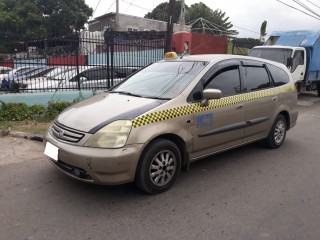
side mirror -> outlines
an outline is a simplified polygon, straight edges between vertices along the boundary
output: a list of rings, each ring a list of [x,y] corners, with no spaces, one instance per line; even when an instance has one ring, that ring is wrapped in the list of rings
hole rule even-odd
[[[294,58],[290,57],[288,58],[287,59],[287,66],[288,68],[293,66],[293,59]]]
[[[203,99],[201,103],[202,106],[208,106],[209,102],[209,100],[214,99],[220,99],[222,97],[222,93],[221,90],[217,89],[207,89],[203,91]]]

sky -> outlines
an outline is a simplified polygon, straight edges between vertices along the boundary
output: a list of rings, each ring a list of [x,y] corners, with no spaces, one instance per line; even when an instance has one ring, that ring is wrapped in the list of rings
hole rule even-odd
[[[239,33],[237,37],[246,38],[244,37],[259,38],[260,28],[263,21],[267,20],[267,34],[270,34],[274,31],[307,30],[320,31],[320,17],[316,19],[289,7],[276,0],[201,0],[185,0],[185,2],[189,7],[195,3],[202,2],[212,9],[220,9],[227,14],[226,15],[234,26],[233,29],[237,30]],[[143,17],[154,8],[166,0],[119,0],[119,12],[125,14]],[[116,8],[115,0],[85,0],[86,4],[95,10],[93,17],[91,20],[108,12],[115,12]],[[320,0],[299,0],[301,1],[320,15]],[[303,9],[292,0],[279,0],[285,3],[304,11]]]

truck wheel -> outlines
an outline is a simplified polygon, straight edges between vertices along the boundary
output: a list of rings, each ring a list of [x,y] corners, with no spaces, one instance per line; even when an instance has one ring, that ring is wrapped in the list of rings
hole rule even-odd
[[[142,190],[146,192],[151,194],[155,194],[163,192],[169,189],[174,183],[178,176],[180,172],[181,166],[181,156],[180,151],[176,144],[168,140],[164,139],[158,139],[152,143],[147,148],[144,153],[143,153],[138,165],[137,170],[135,181],[136,185]]]
[[[287,128],[287,124],[286,120],[284,116],[280,114],[281,115],[278,115],[273,124],[271,128],[268,136],[265,140],[266,146],[271,149],[275,149],[280,147],[283,143],[285,139],[286,135]]]

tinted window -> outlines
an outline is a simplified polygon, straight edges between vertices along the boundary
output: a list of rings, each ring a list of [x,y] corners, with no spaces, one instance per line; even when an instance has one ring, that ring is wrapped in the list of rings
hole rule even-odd
[[[295,51],[293,59],[293,64],[291,70],[291,72],[294,72],[298,66],[299,65],[303,65],[304,63],[304,52],[302,51]]]
[[[289,82],[290,80],[288,75],[285,71],[280,68],[277,67],[273,65],[268,64],[268,69],[270,70],[275,86],[280,86],[285,84]]]
[[[246,89],[248,92],[268,88],[271,86],[270,83],[269,76],[265,68],[261,67],[244,67],[245,81],[246,85]]]
[[[241,89],[240,84],[240,79],[239,70],[237,66],[233,66],[235,67],[230,67],[222,69],[216,73],[212,81],[209,82],[207,86],[205,86],[205,89],[220,89],[223,97],[228,96],[234,95],[240,93]]]

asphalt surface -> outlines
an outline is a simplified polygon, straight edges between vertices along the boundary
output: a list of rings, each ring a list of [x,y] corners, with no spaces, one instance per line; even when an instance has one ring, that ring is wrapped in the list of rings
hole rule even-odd
[[[42,143],[21,138],[16,135],[0,138],[0,240],[31,239],[183,239],[241,239],[245,240],[268,239],[301,239],[316,240],[320,239],[320,160],[319,156],[320,152],[320,104],[319,99],[309,94],[299,96],[299,107],[300,113],[297,126],[288,132],[286,141],[280,149],[269,150],[256,143],[205,159],[192,164],[189,172],[183,172],[172,189],[162,194],[151,196],[141,193],[133,184],[111,187],[89,185],[72,180],[59,172],[44,158]]]

